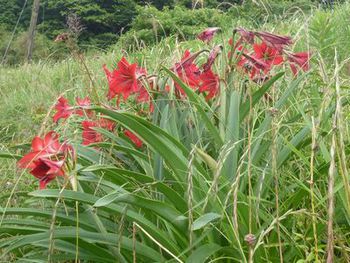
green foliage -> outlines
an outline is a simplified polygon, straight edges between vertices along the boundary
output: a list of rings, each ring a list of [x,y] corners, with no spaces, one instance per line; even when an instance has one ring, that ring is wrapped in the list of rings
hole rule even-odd
[[[328,75],[334,67],[334,59],[335,51],[336,49],[340,60],[347,60],[349,53],[350,33],[349,19],[348,14],[350,11],[350,5],[343,5],[335,8],[333,12],[331,13],[324,10],[317,10],[311,20],[309,29],[311,38],[311,46],[315,51],[315,57],[319,59],[320,63],[324,63],[323,69]],[[350,65],[347,61],[344,71],[345,74],[348,74]]]
[[[153,7],[139,8],[138,11],[138,15],[133,21],[131,30],[121,37],[121,42],[126,46],[131,45],[135,45],[135,40],[139,42],[141,41],[147,44],[152,44],[168,36],[177,36],[180,40],[189,39],[193,39],[199,32],[207,27],[212,27],[217,26],[226,28],[231,25],[231,18],[222,14],[219,10],[213,9],[195,9],[193,10],[178,6],[173,9],[166,8],[162,12]]]
[[[307,46],[316,54],[309,73],[295,77],[286,72],[275,72],[274,77],[261,86],[249,81],[238,72],[224,67],[229,49],[226,43],[231,34],[224,35],[224,51],[214,66],[225,84],[220,95],[214,102],[207,102],[184,84],[180,83],[189,99],[180,99],[161,91],[177,77],[161,66],[171,67],[183,50],[189,47],[192,51],[209,48],[196,41],[176,43],[170,39],[128,55],[128,60],[144,64],[157,75],[160,92],[156,92],[155,111],[145,117],[137,117],[138,106],[133,103],[125,104],[129,112],[96,106],[93,110],[113,120],[118,127],[115,133],[99,130],[107,140],[92,147],[77,146],[78,165],[70,176],[77,177],[79,184],[78,190],[74,191],[62,179],[52,183],[51,189],[32,192],[34,179],[24,174],[19,175],[20,187],[7,189],[7,179],[1,178],[7,192],[0,198],[0,261],[41,262],[58,261],[114,262],[206,262],[210,261],[249,262],[249,245],[245,235],[254,233],[253,262],[279,262],[279,239],[277,234],[280,229],[284,262],[316,262],[326,261],[328,177],[332,133],[337,137],[336,156],[340,156],[349,152],[349,136],[347,124],[349,116],[348,77],[341,79],[341,104],[343,113],[335,130],[332,118],[335,112],[334,79],[340,78],[333,68],[335,47],[344,61],[348,55],[344,42],[348,37],[335,25],[346,19],[346,8],[334,10],[335,18],[327,11],[318,11],[309,19],[297,18],[263,26],[286,32],[298,32],[300,39],[309,39],[308,28],[312,34],[309,43],[296,43],[296,48]],[[17,68],[0,68],[0,110],[5,117],[0,119],[0,134],[6,134],[4,123],[17,127],[12,131],[26,141],[40,129],[41,124],[58,95],[65,92],[72,97],[85,95],[91,84],[88,76],[81,65],[71,59],[56,63],[27,65]],[[349,257],[349,201],[346,196],[348,162],[337,172],[335,185],[336,211],[334,217],[335,262],[345,262]],[[107,84],[101,68],[102,64],[112,65],[122,56],[119,45],[114,52],[86,58],[87,66],[103,98]],[[74,142],[78,133],[76,120],[70,120],[56,128]],[[142,149],[136,148],[119,132],[123,126],[139,135],[145,145]],[[21,151],[0,147],[0,158],[19,159]],[[318,56],[318,51],[327,63],[326,71],[332,78],[323,78]],[[53,125],[46,121],[44,129],[51,129]],[[341,167],[341,158],[336,158],[337,167]],[[9,171],[13,175],[14,161]],[[5,163],[0,168],[3,173],[6,168]],[[275,192],[275,185],[279,186],[279,194]],[[320,88],[327,88],[326,93],[320,92]],[[6,194],[13,189],[14,195]],[[142,32],[147,36],[148,30]]]

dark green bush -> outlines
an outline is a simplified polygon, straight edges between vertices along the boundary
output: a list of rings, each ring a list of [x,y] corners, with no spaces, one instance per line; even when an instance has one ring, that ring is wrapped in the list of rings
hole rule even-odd
[[[148,7],[138,8],[138,15],[133,21],[131,30],[121,37],[121,41],[127,46],[134,45],[137,38],[137,41],[142,41],[146,44],[152,44],[164,37],[176,35],[182,40],[194,38],[203,28],[215,26],[224,27],[230,26],[232,19],[228,16],[224,15],[222,11],[215,9],[206,9],[208,8],[190,10],[183,7],[177,6],[173,9],[165,8],[162,12],[153,7]]]

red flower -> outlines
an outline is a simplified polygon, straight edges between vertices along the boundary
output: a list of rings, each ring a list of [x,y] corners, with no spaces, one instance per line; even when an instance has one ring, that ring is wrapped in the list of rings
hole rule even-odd
[[[86,120],[82,122],[83,131],[82,134],[83,141],[82,144],[85,145],[89,145],[93,143],[101,142],[102,140],[102,136],[100,133],[93,129],[95,127],[99,127],[101,126],[97,123],[92,121],[88,121]]]
[[[84,112],[89,116],[91,115],[91,111],[85,109],[91,106],[91,101],[89,97],[88,96],[86,97],[81,99],[77,97],[76,100],[77,105],[82,109],[77,109],[75,112],[77,115],[84,116]]]
[[[107,96],[109,100],[113,99],[114,97],[118,96],[118,100],[121,95],[126,100],[130,95],[139,91],[142,84],[140,80],[140,76],[146,75],[146,71],[138,66],[137,64],[129,64],[127,60],[123,57],[118,63],[118,68],[113,70],[113,72],[111,72],[107,69],[105,65],[103,67],[105,71],[109,84],[109,91]]]
[[[290,62],[290,66],[294,75],[296,75],[298,72],[296,65],[300,67],[302,70],[307,71],[309,70],[309,66],[310,54],[309,52],[300,52],[298,53],[294,53],[288,54],[288,61]]]
[[[110,120],[105,118],[100,118],[98,122],[98,126],[109,131],[113,131],[115,127],[115,122],[114,122]]]
[[[135,144],[136,147],[141,148],[143,144],[143,143],[135,134],[128,130],[124,131],[125,136],[129,137],[131,141]]]
[[[175,65],[175,69],[177,74],[182,81],[193,89],[196,89],[199,85],[199,80],[200,82],[199,76],[200,72],[198,67],[193,62],[198,55],[198,53],[191,55],[191,53],[187,50],[186,50],[183,57],[182,58],[180,63],[176,63]],[[181,95],[185,95],[185,93],[178,83],[175,82],[175,86],[178,91],[179,90]]]
[[[218,94],[219,93],[219,89],[220,81],[218,75],[214,74],[211,69],[209,69],[201,74],[200,77],[202,81],[202,83],[199,89],[200,92],[208,92],[207,97],[206,95],[206,100],[208,100],[212,98]]]
[[[37,136],[32,140],[31,151],[18,161],[17,165],[21,168],[30,170],[30,173],[40,180],[40,187],[41,189],[45,188],[47,183],[54,179],[57,176],[63,176],[64,174],[63,166],[65,161],[66,156],[68,151],[73,151],[71,146],[65,143],[61,144],[58,139],[59,135],[51,130],[43,139]]]
[[[244,63],[244,65],[245,69],[249,71],[250,69],[250,78],[253,79],[259,73],[263,72],[266,74],[268,73],[270,69],[270,65],[264,62],[263,60],[256,58],[253,56],[243,53],[242,55],[244,56],[245,60],[243,60],[239,63]]]
[[[55,115],[53,117],[54,122],[58,123],[58,120],[62,118],[65,119],[69,117],[74,113],[73,109],[68,103],[67,99],[63,98],[65,97],[60,97],[58,100],[58,101],[55,106],[55,108],[57,111]]]
[[[254,52],[254,57],[263,61],[270,67],[273,65],[278,65],[282,63],[283,63],[283,58],[280,53],[277,49],[267,46],[268,45],[264,42],[260,43],[262,44],[254,44],[253,47],[255,54]]]
[[[39,183],[40,189],[45,189],[47,184],[53,180],[54,180],[56,176],[64,176],[64,169],[63,171],[64,160],[58,161],[52,161],[48,159],[41,158],[33,162],[34,164],[34,168],[29,172],[38,179],[39,179]]]
[[[220,31],[220,28],[218,27],[210,27],[212,28],[208,28],[201,32],[197,37],[199,39],[203,41],[203,42],[207,42],[207,43],[211,41],[215,34],[219,31]]]
[[[283,46],[288,46],[292,44],[293,43],[291,38],[288,36],[282,36],[265,32],[254,32],[256,36],[257,36],[269,45],[269,46],[279,50],[280,51],[285,47]]]

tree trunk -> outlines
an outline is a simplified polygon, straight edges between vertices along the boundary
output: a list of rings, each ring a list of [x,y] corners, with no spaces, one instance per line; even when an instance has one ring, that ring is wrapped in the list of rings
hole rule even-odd
[[[31,19],[30,24],[28,35],[27,50],[27,62],[30,63],[32,59],[32,54],[34,45],[34,41],[35,33],[37,22],[39,11],[40,4],[40,0],[34,0],[32,11]]]

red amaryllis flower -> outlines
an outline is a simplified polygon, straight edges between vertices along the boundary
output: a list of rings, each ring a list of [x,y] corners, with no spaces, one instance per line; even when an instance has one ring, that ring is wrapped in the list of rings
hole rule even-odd
[[[95,127],[99,127],[101,126],[97,123],[92,121],[88,121],[86,120],[82,122],[82,129],[83,127],[82,136],[83,140],[82,144],[85,145],[89,145],[93,143],[101,142],[102,140],[102,136],[100,133],[93,129]]]
[[[208,28],[201,32],[197,37],[198,39],[202,40],[202,41],[207,43],[211,41],[216,33],[221,30],[219,27],[212,27]]]
[[[263,61],[270,67],[273,65],[278,65],[282,63],[283,63],[283,58],[280,53],[280,51],[274,48],[267,46],[268,45],[264,42],[260,43],[262,44],[254,44],[253,47],[255,54],[254,52],[254,57]]]
[[[65,119],[72,115],[74,111],[72,107],[68,104],[68,100],[63,97],[59,97],[58,101],[55,106],[55,108],[57,111],[55,115],[53,117],[54,122],[58,123],[58,120],[62,118]]]
[[[191,53],[187,50],[186,50],[183,57],[182,58],[180,63],[176,63],[175,65],[175,69],[177,74],[182,81],[193,89],[196,89],[199,85],[199,80],[200,82],[199,76],[200,72],[199,69],[196,64],[193,63],[194,59],[198,56],[198,53],[191,55]],[[175,82],[175,86],[178,91],[180,91],[180,95],[185,95],[185,93],[178,83]]]
[[[98,126],[109,131],[113,131],[115,127],[115,122],[111,120],[105,118],[101,118],[100,120],[99,118],[97,125],[98,123]]]
[[[58,155],[64,153],[67,149],[67,144],[60,144],[58,137],[58,134],[52,131],[47,133],[43,139],[37,136],[32,140],[31,151],[18,161],[17,165],[21,168],[25,169],[29,168],[29,169],[33,168],[33,162],[39,158],[49,158],[52,156]]]
[[[75,112],[77,115],[84,116],[84,112],[89,116],[91,115],[91,111],[85,109],[91,106],[91,101],[89,97],[87,95],[87,97],[80,99],[81,98],[76,98],[76,101],[77,105],[82,109],[77,109]]]
[[[44,136],[44,138],[36,137],[32,140],[31,151],[18,161],[17,165],[21,168],[30,170],[30,173],[40,180],[40,189],[45,188],[47,183],[54,179],[57,176],[63,176],[64,174],[63,165],[65,161],[66,156],[69,151],[73,151],[71,146],[65,143],[61,144],[59,141],[59,135],[53,131],[51,131]]]
[[[218,94],[219,92],[219,87],[220,83],[218,75],[217,75],[211,71],[213,70],[210,69],[202,73],[200,76],[202,83],[199,89],[200,92],[208,92],[207,97],[206,95],[206,100],[208,100],[212,98]]]
[[[140,77],[146,74],[146,70],[141,68],[136,64],[131,64],[123,57],[118,63],[118,68],[111,72],[107,69],[105,65],[103,67],[105,71],[108,80],[109,86],[109,91],[107,96],[109,100],[113,99],[114,97],[118,96],[118,100],[122,95],[125,101],[131,94],[138,92],[142,84],[140,81]]]
[[[250,77],[251,79],[255,78],[257,74],[263,72],[266,74],[268,73],[270,69],[270,65],[264,62],[263,60],[256,58],[253,56],[243,53],[242,52],[242,56],[244,56],[245,60],[243,60],[243,62],[239,62],[241,63],[245,62],[244,63],[244,68],[249,71],[250,69]]]
[[[133,142],[136,147],[141,148],[143,144],[143,143],[135,134],[128,130],[127,130],[125,131],[124,132],[125,136],[126,136]]]
[[[293,73],[295,76],[298,72],[298,70],[296,66],[296,65],[300,67],[303,71],[308,71],[309,69],[310,52],[300,52],[298,53],[294,53],[288,54],[288,58],[287,58],[290,63],[290,66]]]
[[[42,158],[39,159],[33,162],[34,166],[30,173],[38,179],[39,179],[39,183],[40,189],[45,189],[47,184],[53,180],[54,180],[56,176],[64,176],[64,169],[63,171],[64,160],[56,161],[52,161],[48,159]]]
[[[203,70],[203,71],[207,71],[211,69],[211,67],[213,64],[215,60],[221,52],[223,47],[221,46],[223,45],[217,45],[210,51],[207,62],[202,66]]]
[[[254,32],[256,36],[263,40],[263,42],[265,42],[270,46],[275,48],[281,51],[285,46],[288,46],[292,44],[293,43],[291,37],[287,36],[282,36],[265,32]]]

